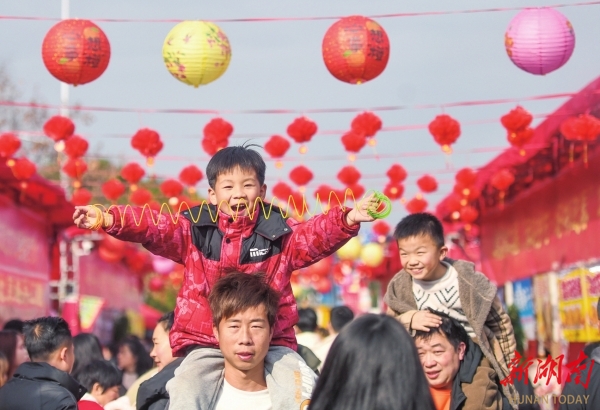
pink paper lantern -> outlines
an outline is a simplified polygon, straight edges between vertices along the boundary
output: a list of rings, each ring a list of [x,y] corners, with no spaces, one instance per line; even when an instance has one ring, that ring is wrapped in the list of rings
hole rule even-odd
[[[563,14],[551,8],[533,8],[523,10],[512,19],[505,35],[505,43],[506,51],[512,62],[524,71],[538,75],[544,75],[553,71],[564,65],[572,55],[575,44],[575,36],[572,25]]]

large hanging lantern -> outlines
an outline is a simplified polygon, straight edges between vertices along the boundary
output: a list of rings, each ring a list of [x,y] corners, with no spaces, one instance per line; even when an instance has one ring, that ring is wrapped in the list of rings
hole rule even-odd
[[[512,19],[505,34],[505,46],[508,56],[516,66],[527,72],[538,75],[544,75],[553,71],[564,65],[572,55],[575,44],[575,35],[572,25],[563,14],[551,8],[529,8],[523,10]]]
[[[376,22],[368,18],[360,16],[351,16],[340,19],[328,29],[323,39],[322,48],[322,53],[325,64],[330,73],[339,80],[353,84],[360,84],[375,78],[383,72],[389,59],[390,47],[387,35],[383,28]]]
[[[207,84],[217,79],[227,70],[231,57],[231,49],[228,38],[220,28],[213,23],[202,21],[185,21],[178,24],[168,33],[163,45],[163,59],[168,70],[175,78],[184,83],[196,87]]]
[[[51,28],[43,40],[42,51],[43,62],[50,73],[56,78],[61,81],[75,86],[85,84],[95,80],[106,70],[110,59],[110,44],[105,34],[99,27],[89,20],[67,19],[58,23]]]

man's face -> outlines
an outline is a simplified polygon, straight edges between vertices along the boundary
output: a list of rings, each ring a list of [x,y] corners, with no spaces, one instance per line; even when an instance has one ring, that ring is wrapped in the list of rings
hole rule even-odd
[[[429,235],[419,235],[398,240],[401,263],[405,270],[415,279],[426,281],[432,281],[441,278],[446,271],[445,266],[440,263],[445,257],[447,252],[446,246],[439,247]]]
[[[415,342],[421,363],[430,387],[441,389],[451,388],[452,383],[460,367],[460,362],[464,357],[466,346],[462,341],[456,350],[445,336],[439,333],[434,333],[427,341],[422,338],[417,338]]]
[[[228,367],[236,369],[243,372],[248,372],[254,369],[258,366],[264,366],[264,359],[268,352],[273,332],[268,322],[267,314],[264,304],[257,307],[251,308],[227,318],[223,318],[217,327],[213,327],[214,333],[219,343],[220,348],[225,359],[225,366],[226,372]]]
[[[215,183],[215,187],[208,190],[210,203],[219,207],[221,211],[229,215],[238,216],[253,215],[255,204],[259,206],[256,202],[259,197],[264,200],[266,193],[266,185],[260,185],[259,181],[255,172],[245,171],[237,167],[232,170],[218,175]]]
[[[169,339],[169,334],[164,327],[164,323],[158,323],[154,330],[152,339],[153,341],[153,348],[150,355],[154,360],[159,371],[163,369],[166,365],[172,362],[174,358],[173,357]]]

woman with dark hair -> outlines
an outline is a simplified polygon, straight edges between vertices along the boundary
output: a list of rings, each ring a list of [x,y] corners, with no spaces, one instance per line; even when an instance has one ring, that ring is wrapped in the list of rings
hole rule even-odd
[[[435,410],[428,386],[413,340],[401,324],[395,319],[386,315],[367,314],[357,319],[345,326],[334,341],[325,362],[310,403],[309,410]]]
[[[117,357],[117,367],[123,371],[123,385],[127,390],[136,380],[136,379],[145,373],[153,367],[153,360],[148,353],[139,339],[135,336],[129,336],[120,342]]]
[[[78,376],[82,369],[88,364],[94,360],[102,360],[103,358],[101,343],[95,335],[88,333],[81,333],[73,337],[74,353],[75,358],[73,368],[71,372],[72,377],[79,381]]]
[[[9,363],[8,373],[8,380],[12,377],[14,372],[18,366],[25,362],[29,362],[29,356],[25,347],[23,335],[14,330],[2,330],[0,333],[0,352],[4,353]]]

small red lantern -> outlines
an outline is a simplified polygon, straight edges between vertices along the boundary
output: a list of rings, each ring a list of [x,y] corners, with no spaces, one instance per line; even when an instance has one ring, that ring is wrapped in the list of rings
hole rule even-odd
[[[509,188],[515,181],[515,177],[513,173],[508,169],[501,169],[493,175],[490,181],[491,185],[499,191],[500,191],[500,206],[503,207],[506,192]]]
[[[82,206],[87,205],[91,202],[92,196],[91,192],[84,188],[80,188],[74,191],[71,199],[71,203],[76,206]]]
[[[156,131],[146,128],[144,128],[137,131],[135,135],[132,137],[131,144],[134,149],[138,150],[141,154],[147,158],[147,165],[151,166],[154,161],[154,157],[163,149],[163,144],[158,133]]]
[[[21,142],[19,138],[15,134],[11,133],[4,133],[0,135],[0,158],[10,158],[19,150],[21,146]]]
[[[390,48],[388,37],[383,28],[376,21],[360,16],[351,16],[340,19],[328,29],[323,39],[322,52],[325,64],[330,73],[338,80],[353,84],[360,84],[373,79],[380,75],[386,67],[389,58]]]
[[[132,186],[136,184],[142,179],[145,174],[145,170],[136,162],[132,162],[125,165],[121,170],[120,174],[122,178],[132,185]]]
[[[366,138],[364,134],[358,133],[352,130],[344,134],[341,138],[342,143],[344,146],[346,151],[354,153],[358,153],[366,144],[367,142]],[[350,155],[350,160],[354,159],[354,155]]]
[[[390,182],[384,189],[383,191],[384,195],[385,195],[392,200],[401,199],[404,192],[404,186],[400,183],[394,183]]]
[[[450,145],[454,143],[457,140],[461,133],[459,122],[445,114],[437,116],[429,125],[428,127],[431,134],[439,145],[441,145],[443,151],[448,154],[452,152]]]
[[[477,179],[477,174],[473,169],[469,168],[464,168],[460,170],[456,174],[455,178],[456,182],[465,186],[469,187],[475,184],[475,183]]]
[[[348,189],[351,191],[355,201],[357,201],[363,196],[365,192],[365,189],[361,184],[357,183],[348,186]]]
[[[515,147],[519,148],[519,152],[521,156],[524,156],[526,152],[523,148],[534,136],[534,130],[531,128],[528,128],[514,132],[510,132],[507,134],[507,138],[510,144]]]
[[[23,156],[22,158],[16,159],[13,166],[11,168],[13,174],[16,179],[21,181],[26,180],[32,177],[36,172],[36,165]]]
[[[376,235],[381,236],[387,236],[391,229],[390,225],[386,222],[382,220],[378,220],[373,223],[372,228],[373,231]]]
[[[297,185],[301,187],[306,185],[313,179],[313,175],[312,171],[303,165],[300,165],[291,170],[289,175],[290,179]]]
[[[412,199],[406,204],[406,208],[408,212],[412,214],[424,212],[428,205],[427,201],[422,198],[416,197]]]
[[[453,191],[460,196],[466,201],[471,201],[475,200],[479,198],[481,194],[480,190],[474,186],[466,186],[458,183],[454,185]],[[466,203],[462,204],[466,206]]]
[[[461,221],[467,224],[471,224],[477,220],[479,216],[479,212],[474,207],[470,206],[464,206],[459,212]]]
[[[69,118],[57,115],[52,117],[46,121],[43,127],[44,134],[52,139],[56,142],[67,139],[72,136],[75,130],[75,125]]]
[[[73,135],[65,141],[65,153],[71,158],[79,158],[83,156],[87,152],[89,145],[87,141],[83,138],[77,135]]]
[[[75,86],[88,83],[98,78],[108,66],[110,58],[110,45],[106,36],[100,28],[89,20],[67,19],[56,24],[47,32],[42,45],[42,55],[45,66],[54,77],[61,81]]]
[[[273,186],[272,191],[274,196],[278,199],[283,202],[287,202],[289,197],[292,195],[293,191],[291,187],[287,184],[283,182],[278,182]]]
[[[347,186],[352,185],[358,182],[361,177],[361,173],[355,166],[349,165],[350,166],[345,166],[338,172],[337,177],[339,181],[343,184]]]
[[[152,194],[147,190],[143,188],[139,188],[134,191],[131,194],[129,198],[129,202],[133,203],[135,205],[139,206],[143,206],[150,203],[152,200]]]
[[[314,193],[314,197],[321,202],[325,204],[329,203],[330,194],[334,191],[332,187],[328,185],[324,184],[319,186],[315,189]],[[335,197],[332,196],[331,201],[333,202],[335,201]],[[340,200],[341,202],[341,197]]]
[[[291,145],[288,139],[278,135],[273,135],[265,144],[264,148],[267,153],[274,159],[281,158],[286,154]],[[283,165],[281,161],[276,161],[275,167],[280,169]]]
[[[352,121],[351,125],[351,129],[356,132],[364,135],[368,138],[374,137],[377,132],[382,128],[382,121],[378,116],[371,112],[364,112],[357,115]]]
[[[423,193],[431,193],[436,191],[438,187],[438,184],[435,178],[429,175],[425,175],[423,176],[417,180],[417,184]]]
[[[534,117],[526,110],[522,106],[518,106],[507,114],[501,117],[501,122],[505,129],[510,133],[515,133],[523,130],[529,127]]]
[[[201,145],[203,149],[207,154],[211,156],[215,154],[219,149],[219,147],[213,141],[206,139],[202,139],[201,144]],[[225,146],[227,145],[226,143]]]
[[[584,163],[587,169],[588,157],[588,143],[596,140],[600,132],[600,120],[597,118],[588,114],[583,114],[576,117],[572,117],[566,120],[562,123],[560,128],[561,132],[567,140],[571,142],[570,151],[570,161],[573,161],[574,150],[573,143],[578,141],[584,143],[584,150],[583,157]]]
[[[178,181],[174,179],[169,179],[164,181],[164,182],[160,184],[160,190],[167,198],[171,198],[179,196],[183,190],[183,185]]]
[[[407,173],[405,169],[399,164],[393,164],[388,170],[386,173],[390,180],[390,182],[398,184],[402,183],[406,178],[407,177]]]
[[[296,143],[303,144],[310,141],[317,131],[317,124],[306,117],[302,116],[302,117],[297,118],[287,127],[287,133]],[[307,151],[305,145],[301,145],[299,152],[303,154]]]
[[[179,175],[179,178],[182,183],[191,187],[195,186],[201,181],[203,177],[203,173],[196,165],[190,165],[184,168],[183,168]]]
[[[108,200],[112,201],[116,201],[121,196],[122,196],[125,191],[125,187],[118,179],[113,179],[106,182],[102,185],[102,193]]]
[[[70,177],[79,181],[87,171],[87,164],[83,159],[79,158],[69,158],[62,168],[63,171]]]
[[[229,137],[231,136],[234,130],[232,124],[222,118],[218,117],[214,118],[206,124],[203,130],[203,134],[205,139],[213,142],[219,149],[227,146]]]
[[[164,279],[160,276],[153,276],[148,283],[148,287],[151,292],[159,292],[163,290],[165,286]]]

